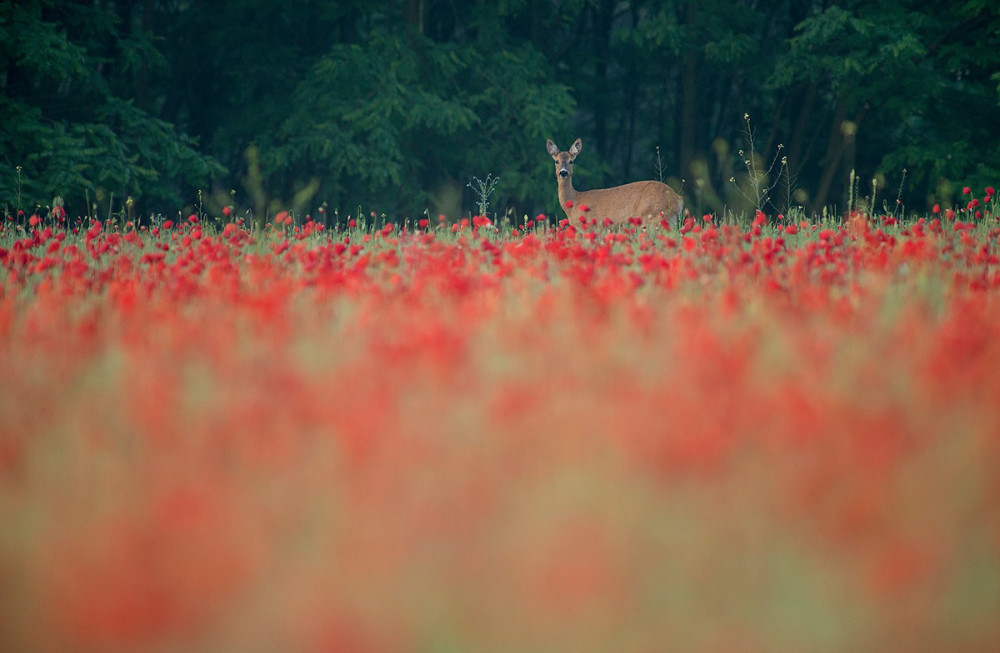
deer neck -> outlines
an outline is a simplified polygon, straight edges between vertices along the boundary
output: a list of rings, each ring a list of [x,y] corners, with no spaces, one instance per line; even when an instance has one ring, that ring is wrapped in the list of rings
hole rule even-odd
[[[571,177],[567,178],[557,177],[558,189],[558,196],[560,204],[563,209],[568,211],[566,207],[567,202],[572,202],[574,206],[576,206],[578,193],[573,186]]]

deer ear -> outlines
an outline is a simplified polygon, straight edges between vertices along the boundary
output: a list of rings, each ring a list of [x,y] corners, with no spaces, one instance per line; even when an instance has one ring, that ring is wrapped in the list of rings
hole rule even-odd
[[[582,143],[581,139],[577,138],[569,150],[570,154],[575,157],[579,154],[582,148]]]
[[[559,148],[551,139],[547,139],[546,148],[549,154],[554,157],[559,153]]]

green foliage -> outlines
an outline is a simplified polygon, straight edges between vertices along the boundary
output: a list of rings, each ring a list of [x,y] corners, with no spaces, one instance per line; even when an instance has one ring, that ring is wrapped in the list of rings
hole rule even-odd
[[[309,174],[322,173],[331,183],[324,189],[332,195],[333,203],[386,201],[381,189],[404,189],[416,195],[409,198],[415,206],[425,204],[428,198],[416,182],[427,156],[414,157],[412,147],[433,147],[436,142],[454,146],[453,136],[470,128],[478,119],[468,107],[449,96],[449,84],[463,66],[454,49],[433,49],[427,41],[409,43],[405,36],[378,29],[359,44],[338,44],[319,60],[307,78],[294,90],[288,116],[277,133],[282,144],[265,149],[265,164],[276,171]]]
[[[145,66],[155,70],[164,61],[146,36],[122,31],[119,18],[112,9],[91,3],[37,2],[5,3],[0,12],[0,69],[7,71],[2,80],[3,94],[0,98],[0,134],[5,145],[0,163],[0,205],[13,211],[48,205],[56,194],[66,198],[67,205],[78,214],[88,213],[87,197],[108,211],[113,196],[122,201],[129,195],[153,205],[180,205],[193,188],[207,185],[211,177],[225,174],[225,169],[199,151],[196,143],[169,124],[136,107],[131,97],[137,72]]]
[[[880,175],[897,178],[906,168],[910,184],[920,190],[919,202],[949,201],[949,195],[938,192],[958,179],[980,181],[985,185],[996,169],[985,169],[980,162],[996,160],[997,150],[990,126],[1000,123],[997,99],[987,87],[988,75],[1000,66],[996,10],[978,1],[961,3],[892,2],[888,0],[868,0],[827,7],[802,21],[789,41],[789,54],[778,61],[769,82],[771,87],[791,92],[809,86],[817,90],[826,107],[837,108],[824,113],[834,135],[846,119],[858,129],[856,152],[827,148],[827,158],[844,153],[844,168],[860,170],[862,178]]]
[[[493,168],[503,168],[505,183],[502,191],[507,201],[525,204],[544,193],[540,179],[552,186],[536,153],[545,136],[567,122],[574,104],[567,88],[548,80],[543,57],[527,45],[498,52],[483,51],[479,43],[436,42],[424,36],[375,28],[358,43],[336,44],[316,64],[292,95],[289,114],[280,127],[277,142],[264,149],[265,166],[278,175],[292,178],[315,174],[321,181],[317,192],[332,204],[347,209],[358,202],[388,211],[418,214],[433,201],[432,191],[445,179],[460,180]]]
[[[471,61],[469,80],[469,103],[481,118],[479,126],[467,141],[471,148],[464,152],[463,177],[493,169],[502,170],[503,183],[500,188],[503,204],[514,204],[523,212],[540,203],[550,212],[558,208],[551,160],[544,152],[545,139],[556,133],[563,132],[571,121],[575,103],[570,89],[552,77],[541,54],[529,45],[505,50],[498,56],[473,44],[467,51]]]

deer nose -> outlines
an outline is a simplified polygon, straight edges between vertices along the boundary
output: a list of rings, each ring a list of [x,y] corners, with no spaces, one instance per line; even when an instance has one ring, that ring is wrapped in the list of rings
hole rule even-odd
[[[561,168],[558,173],[560,177],[565,178],[569,177],[569,171],[565,168]]]

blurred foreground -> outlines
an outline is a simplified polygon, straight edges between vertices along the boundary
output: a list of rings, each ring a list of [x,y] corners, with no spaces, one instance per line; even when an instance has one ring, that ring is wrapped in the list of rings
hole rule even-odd
[[[216,235],[195,225],[121,234],[95,225],[77,235],[46,229],[0,242],[0,638],[3,650],[628,651],[1000,650],[1000,270],[996,229],[937,222],[884,226],[859,219],[842,228],[685,226],[684,233],[579,227],[515,235],[476,230],[323,234],[310,229],[249,234],[234,224]]]

